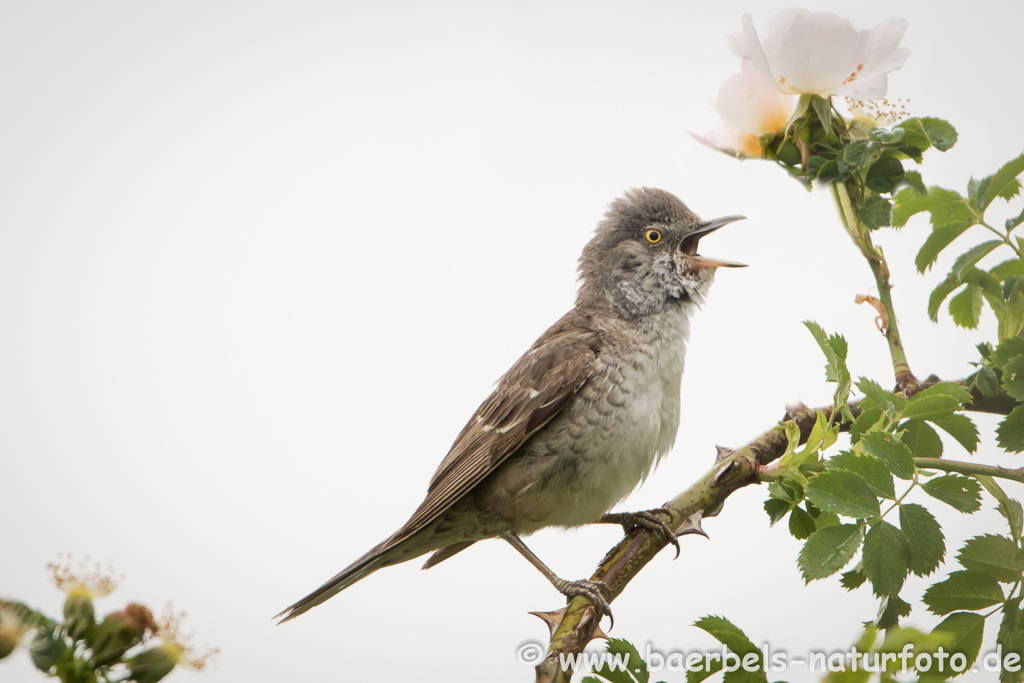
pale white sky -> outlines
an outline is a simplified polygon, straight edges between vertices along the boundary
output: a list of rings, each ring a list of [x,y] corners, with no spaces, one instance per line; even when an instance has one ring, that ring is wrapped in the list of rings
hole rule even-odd
[[[748,11],[762,29],[782,2],[300,2],[6,2],[0,11],[0,476],[4,485],[0,593],[58,613],[63,596],[48,584],[43,566],[61,551],[111,562],[128,578],[98,609],[111,612],[130,600],[185,609],[199,640],[223,651],[203,683],[246,680],[533,680],[514,653],[525,641],[545,642],[546,628],[527,611],[557,609],[562,598],[504,542],[486,541],[424,574],[415,562],[381,571],[296,621],[277,628],[270,618],[397,528],[421,500],[430,475],[495,379],[574,301],[576,259],[609,202],[629,186],[651,185],[675,192],[703,217],[742,213],[749,218],[704,241],[702,252],[751,264],[746,270],[722,272],[694,328],[683,385],[683,423],[674,453],[622,509],[653,508],[683,489],[713,462],[715,444],[737,446],[774,424],[788,402],[825,403],[822,357],[800,321],[810,318],[848,337],[852,372],[888,381],[892,371],[869,309],[852,304],[856,293],[873,293],[870,272],[840,229],[826,191],[809,194],[773,166],[719,156],[689,138],[718,124],[709,102],[738,64],[725,43]],[[721,516],[705,524],[712,540],[686,538],[679,561],[663,552],[615,603],[615,635],[663,651],[707,649],[714,641],[690,624],[707,613],[726,615],[753,639],[790,652],[847,649],[875,608],[866,590],[849,595],[830,579],[804,588],[794,563],[800,546],[781,527],[768,531],[761,488],[733,495]],[[1006,3],[866,2],[850,7],[816,1],[803,6],[845,12],[862,29],[895,15],[908,18],[909,62],[890,78],[890,98],[903,98],[912,114],[947,117],[962,136],[952,152],[927,154],[925,181],[960,188],[1022,151],[1019,32],[1024,10]],[[969,373],[974,344],[992,334],[990,315],[981,333],[927,321],[924,301],[951,259],[923,278],[911,265],[928,227],[917,220],[900,233],[878,233],[891,262],[901,327],[914,371],[955,379]],[[563,577],[586,577],[620,534],[615,528],[539,532],[527,542]],[[941,517],[951,540],[1002,527],[992,512],[965,518],[950,510]],[[38,680],[23,653],[0,664],[3,680]],[[917,601],[910,623],[926,629],[937,623]],[[776,677],[802,682],[818,677],[793,669]],[[904,596],[918,598],[925,582],[911,580]],[[990,438],[977,459],[994,461]]]

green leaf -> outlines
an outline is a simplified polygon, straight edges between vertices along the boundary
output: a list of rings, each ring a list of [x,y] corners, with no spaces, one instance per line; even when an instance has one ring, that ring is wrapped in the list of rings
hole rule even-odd
[[[1015,538],[1019,539],[1024,528],[1024,508],[1018,500],[1008,498],[1004,493],[1004,496],[996,498],[1001,502],[997,505],[996,509],[1007,521],[1010,528],[1011,532]]]
[[[1012,337],[1002,339],[990,357],[992,364],[1001,368],[1008,364],[1015,356],[1024,355],[1024,337]]]
[[[869,431],[879,423],[882,417],[883,413],[870,398],[866,398],[861,401],[861,413],[855,420],[851,426],[850,433],[851,443],[855,444],[859,441],[863,434]]]
[[[889,404],[893,405],[897,411],[902,411],[908,401],[902,396],[894,393],[883,388],[875,382],[866,378],[862,377],[857,380],[856,386],[864,395],[872,400],[874,404],[883,409],[887,409]]]
[[[851,386],[851,378],[846,364],[847,346],[846,340],[840,335],[827,336],[823,329],[816,323],[812,321],[803,321],[821,348],[826,358],[826,380],[837,383],[835,398],[837,403],[843,411],[845,417],[852,420],[847,404]]]
[[[891,225],[892,202],[877,195],[870,195],[864,202],[858,212],[858,217],[868,229],[875,229]]]
[[[908,446],[915,457],[932,458],[941,458],[943,450],[942,441],[933,428],[925,422],[920,420],[911,420],[902,424],[900,428],[905,430],[902,439],[903,443]]]
[[[1024,209],[1022,212],[1016,216],[1005,220],[1004,225],[1008,233],[1013,230],[1017,227],[1024,223]]]
[[[928,606],[930,611],[937,615],[943,615],[959,610],[980,610],[1003,601],[1003,593],[997,581],[987,574],[968,570],[954,572],[943,582],[937,583],[928,588],[922,599]]]
[[[1019,277],[1024,276],[1024,261],[1018,258],[1014,257],[1001,262],[988,271],[1001,282],[1003,282],[1015,276]]]
[[[921,123],[925,134],[933,147],[940,151],[946,151],[956,144],[957,140],[957,133],[954,127],[946,121],[937,118],[929,117],[923,117],[918,119]],[[899,127],[904,127],[902,123]]]
[[[770,498],[763,503],[765,510],[769,516],[770,520],[770,526],[774,526],[779,521],[792,509],[793,505],[791,502],[782,499],[774,498]]]
[[[975,246],[957,258],[951,269],[951,275],[958,281],[963,282],[966,274],[983,258],[996,248],[1004,244],[1001,240],[990,240],[992,241],[983,242]]]
[[[874,494],[879,497],[895,500],[895,493],[893,477],[888,468],[877,458],[871,455],[854,451],[843,451],[825,462],[826,468],[833,470],[842,470],[856,473],[863,478]]]
[[[856,518],[871,518],[880,515],[880,508],[876,497],[863,478],[852,472],[836,470],[819,473],[808,481],[807,496],[815,506],[825,511]]]
[[[841,574],[840,582],[841,586],[849,591],[857,588],[862,585],[866,580],[866,576],[859,570],[855,569]]]
[[[992,367],[986,365],[979,368],[977,375],[975,379],[975,384],[983,395],[990,397],[995,396],[999,389],[1000,384],[998,375]]]
[[[904,168],[899,160],[891,156],[883,156],[870,166],[865,177],[865,183],[869,190],[881,193],[891,192],[904,179]]]
[[[928,509],[918,504],[905,504],[900,506],[900,526],[908,540],[910,555],[909,568],[917,576],[925,576],[933,572],[940,565],[945,553],[944,536],[938,523]]]
[[[761,654],[760,649],[752,643],[742,630],[723,617],[710,615],[697,620],[694,625],[708,633],[734,653],[741,656],[752,653]]]
[[[789,523],[789,528],[791,535],[800,540],[806,539],[816,530],[816,525],[814,520],[809,513],[801,508],[795,507],[790,514]]]
[[[832,117],[831,100],[813,94],[810,103],[811,107],[817,116],[825,131],[831,131],[832,125]]]
[[[1008,162],[994,174],[983,179],[979,182],[976,197],[978,207],[980,211],[984,212],[991,202],[997,196],[1007,200],[1011,199],[1019,193],[1020,184],[1017,178],[1024,170],[1024,154],[1023,154]]]
[[[902,417],[908,419],[930,420],[951,415],[962,406],[958,398],[948,395],[918,393],[911,398],[902,413]]]
[[[980,286],[974,285],[968,285],[963,291],[952,299],[949,304],[949,312],[954,322],[957,326],[969,329],[976,329],[980,319],[980,315],[983,302],[983,292]]]
[[[845,524],[817,529],[811,534],[801,551],[797,561],[806,582],[827,577],[836,573],[850,561],[861,546],[863,539],[863,527],[859,524]]]
[[[926,493],[964,513],[972,513],[981,508],[980,494],[981,486],[975,480],[956,474],[951,474],[933,478],[921,484]]]
[[[878,597],[897,596],[909,572],[910,558],[909,540],[904,532],[885,521],[879,521],[873,525],[866,535],[862,555],[863,571],[872,585],[873,591]]]
[[[624,639],[609,639],[605,651],[617,658],[610,661],[621,662],[625,665],[622,669],[617,666],[613,669],[608,659],[604,660],[601,666],[593,670],[594,673],[612,683],[648,683],[650,676],[646,663],[641,657],[633,644]],[[595,681],[601,682],[595,677]]]
[[[882,600],[882,607],[880,615],[876,621],[875,626],[880,629],[889,629],[898,625],[899,618],[908,616],[911,611],[911,605],[897,596],[890,596]]]
[[[916,394],[915,397],[919,396],[923,397],[936,396],[951,396],[957,399],[961,403],[970,403],[972,400],[970,391],[959,382],[941,381],[927,387]]]
[[[890,144],[900,142],[903,138],[906,132],[901,129],[890,130],[885,128],[877,128],[872,130],[869,134],[869,139],[886,144]]]
[[[1020,401],[1024,401],[1024,355],[1020,355],[1009,360],[1003,367],[1003,374],[1002,383],[1008,394]]]
[[[907,446],[895,438],[892,434],[879,430],[873,430],[863,435],[858,445],[866,452],[880,459],[896,477],[906,480],[912,479],[915,471],[915,467],[912,454]]]
[[[893,226],[903,227],[912,215],[925,211],[929,212],[932,228],[938,228],[951,223],[960,222],[970,225],[975,222],[975,216],[967,199],[955,191],[931,185],[923,195],[913,188],[905,189],[894,195]]]
[[[843,160],[852,167],[857,168],[863,168],[869,165],[878,148],[878,144],[872,141],[861,139],[853,142],[844,149]]]
[[[961,286],[950,276],[945,279],[934,289],[930,295],[927,309],[929,317],[933,322],[937,322],[937,318],[939,309],[944,300],[955,290]]]
[[[1007,451],[1017,453],[1024,451],[1024,404],[1016,406],[999,425],[997,429],[998,441],[999,446]]]
[[[1011,539],[1004,536],[985,534],[968,540],[957,555],[958,562],[967,569],[986,573],[1002,583],[1013,583],[1021,580],[1024,572],[1024,554]]]
[[[1007,655],[1012,653],[1019,655],[1018,664],[1024,660],[1024,620],[1019,609],[1021,598],[1019,597],[1014,600],[1008,600],[1002,607],[1003,616],[996,640],[997,646],[1001,647],[1004,660]],[[1004,683],[1018,683],[1024,676],[1024,668],[1014,672],[1010,672],[1004,669],[1000,674],[1000,681]]]
[[[951,614],[933,629],[932,633],[945,633],[952,637],[945,649],[952,654],[961,653],[966,659],[966,670],[970,669],[977,659],[983,640],[985,618],[981,615],[969,612],[956,612]]]
[[[920,273],[923,273],[934,264],[941,252],[968,229],[974,223],[964,220],[947,223],[937,228],[932,231],[919,251],[915,259],[915,265]]]
[[[974,453],[979,442],[978,428],[968,416],[959,413],[940,418],[934,418],[929,421],[944,430],[966,449],[969,453]]]
[[[905,181],[911,188],[924,195],[927,191],[923,182],[923,179],[918,171],[906,171],[905,176]]]

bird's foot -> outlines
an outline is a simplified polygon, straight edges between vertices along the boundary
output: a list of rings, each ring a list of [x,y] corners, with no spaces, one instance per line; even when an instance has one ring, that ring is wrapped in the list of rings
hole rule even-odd
[[[608,616],[610,620],[609,630],[614,627],[614,618],[610,607],[611,591],[607,585],[601,582],[584,579],[575,581],[569,581],[555,577],[552,582],[556,589],[570,600],[577,595],[590,599],[594,604],[598,612],[598,620],[604,615]]]
[[[655,510],[626,513],[607,513],[599,521],[603,523],[611,523],[620,524],[626,532],[636,527],[642,527],[654,531],[658,531],[662,533],[670,544],[675,548],[676,553],[675,558],[679,558],[681,551],[677,536],[689,533],[702,533],[698,524],[697,529],[687,528],[677,534],[675,530],[669,526],[665,518],[671,514],[666,508],[660,508]]]

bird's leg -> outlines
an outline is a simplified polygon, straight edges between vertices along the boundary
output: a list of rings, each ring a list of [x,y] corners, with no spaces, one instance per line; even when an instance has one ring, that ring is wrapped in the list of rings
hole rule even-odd
[[[707,535],[700,525],[700,516],[688,518],[678,532],[669,526],[664,517],[671,515],[666,508],[653,509],[655,510],[624,513],[606,513],[597,523],[609,523],[622,525],[625,533],[635,527],[641,527],[664,534],[669,543],[675,547],[677,559],[681,553],[678,537],[683,535],[694,534]]]
[[[598,611],[598,615],[607,614],[613,627],[614,621],[609,603],[611,598],[610,589],[603,583],[587,580],[568,581],[559,577],[536,556],[514,532],[509,531],[501,534],[501,538],[505,540],[539,570],[560,593],[569,598],[579,595],[585,596],[593,602]]]

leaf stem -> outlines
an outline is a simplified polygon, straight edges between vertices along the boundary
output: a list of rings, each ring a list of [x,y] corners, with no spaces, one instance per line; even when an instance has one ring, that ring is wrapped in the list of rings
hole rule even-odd
[[[881,249],[874,247],[869,231],[859,218],[848,188],[844,182],[836,181],[829,184],[841,222],[868,262],[875,280],[879,293],[879,298],[888,315],[888,327],[885,333],[893,364],[897,384],[905,394],[910,395],[920,390],[920,384],[910,369],[898,329],[897,317],[892,302],[888,267]]]
[[[919,458],[914,458],[915,465],[920,468],[938,470],[969,475],[980,475],[1006,479],[1020,483],[1024,483],[1024,467],[1012,469],[991,465],[987,465],[936,458]]]
[[[990,225],[979,216],[978,219],[978,224],[989,230],[995,234],[1008,246],[1014,251],[1018,258],[1022,257],[1021,251],[1013,242],[1010,238],[1008,233],[1005,234],[996,228]]]

